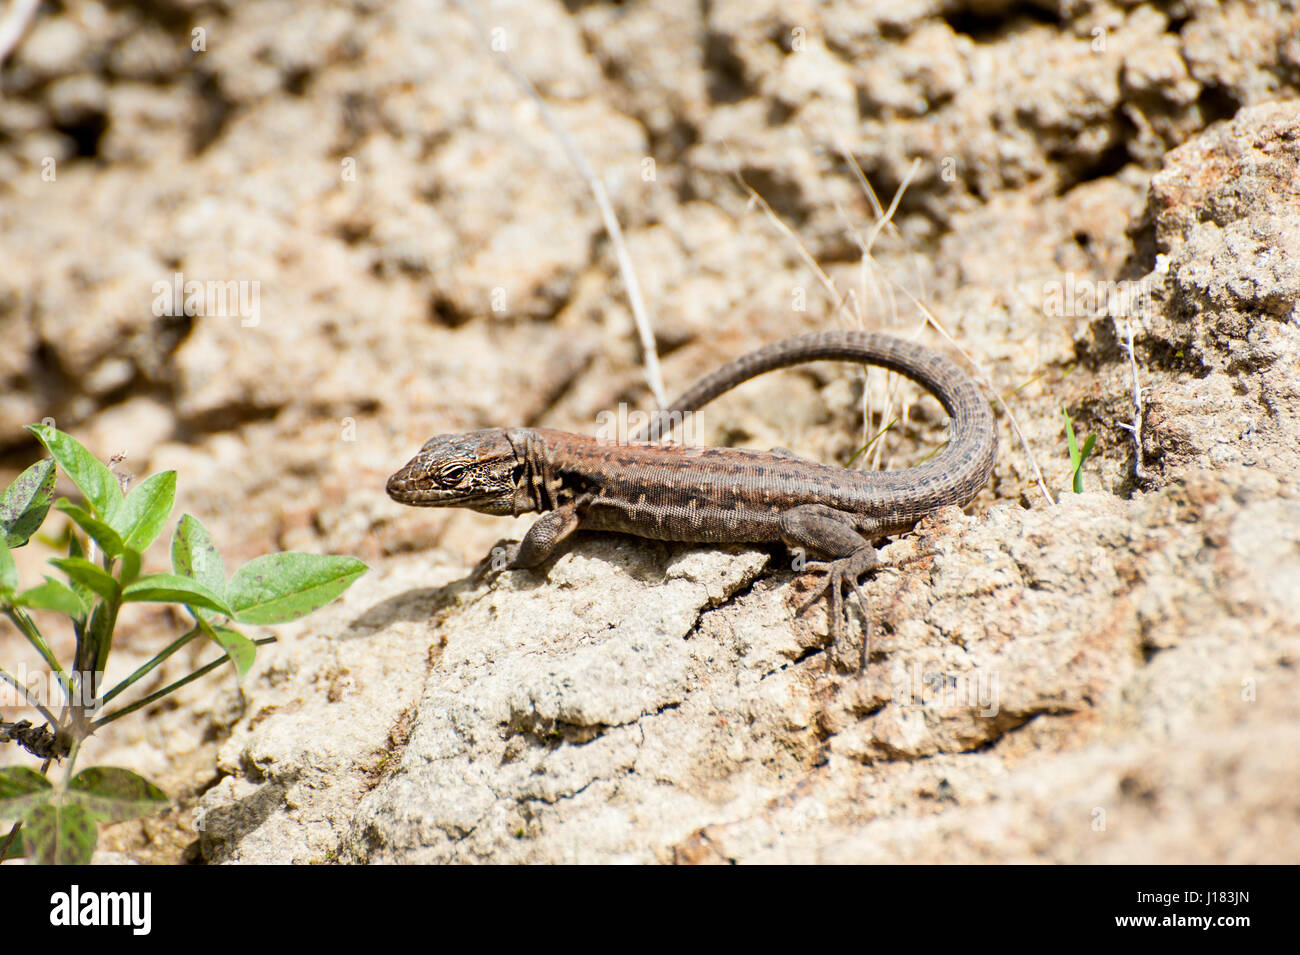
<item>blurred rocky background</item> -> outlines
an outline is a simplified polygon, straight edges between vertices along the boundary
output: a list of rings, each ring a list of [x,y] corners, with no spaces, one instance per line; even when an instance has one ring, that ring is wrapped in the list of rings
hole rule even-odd
[[[84,759],[136,768],[176,797],[173,812],[106,830],[101,846],[141,861],[397,861],[1276,862],[1300,859],[1300,305],[1300,15],[1294,2],[642,0],[454,2],[66,2],[43,2],[0,66],[0,468],[6,481],[39,455],[23,425],[47,418],[135,474],[179,470],[178,509],[201,517],[232,562],[280,548],[356,554],[374,567],[334,608],[285,628],[243,685],[215,677],[91,740]],[[524,423],[593,432],[599,413],[653,405],[617,262],[588,188],[501,58],[527,77],[609,190],[650,308],[669,393],[746,349],[812,328],[854,325],[914,335],[930,312],[946,332],[922,340],[970,358],[997,396],[1002,454],[992,483],[965,515],[946,511],[889,546],[869,587],[874,652],[865,673],[854,671],[855,648],[830,646],[821,609],[793,616],[801,591],[781,550],[708,549],[591,535],[542,575],[470,576],[498,538],[521,536],[529,522],[399,507],[383,483],[432,433]],[[873,464],[912,465],[942,441],[943,411],[879,376],[821,367],[771,376],[718,403],[701,438],[840,461],[894,419]],[[177,620],[133,605],[113,665],[125,674],[171,640]],[[1061,410],[1098,443],[1074,495]],[[218,289],[216,307],[197,315],[175,307],[187,281]],[[150,690],[214,655],[199,649],[161,668]],[[26,645],[0,630],[0,658],[17,667]],[[34,546],[18,552],[27,581],[50,555]],[[166,535],[145,567],[166,566]]]

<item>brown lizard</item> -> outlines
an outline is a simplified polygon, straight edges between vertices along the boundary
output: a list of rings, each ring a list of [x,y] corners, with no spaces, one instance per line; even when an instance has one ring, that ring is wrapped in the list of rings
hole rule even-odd
[[[991,408],[974,380],[953,361],[921,345],[882,334],[857,331],[825,331],[784,340],[738,358],[698,382],[626,444],[542,428],[491,429],[435,436],[386,485],[392,499],[412,506],[467,507],[483,513],[514,516],[535,511],[543,513],[509,555],[508,568],[534,568],[545,562],[577,528],[622,532],[652,539],[694,542],[781,542],[827,559],[805,565],[827,575],[799,612],[830,590],[832,639],[839,639],[845,585],[860,595],[857,578],[878,564],[873,540],[910,529],[919,519],[946,505],[965,506],[988,480],[996,458],[997,440]],[[770,370],[819,360],[839,360],[882,366],[910,378],[937,397],[951,418],[951,437],[939,455],[912,469],[860,472],[806,461],[786,452],[654,444],[636,440],[648,431],[657,434],[666,420],[696,410],[737,385]]]

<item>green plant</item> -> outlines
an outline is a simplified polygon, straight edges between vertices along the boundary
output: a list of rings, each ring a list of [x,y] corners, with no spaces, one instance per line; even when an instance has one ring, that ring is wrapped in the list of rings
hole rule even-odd
[[[72,437],[46,425],[31,425],[31,430],[52,456],[26,469],[0,497],[0,608],[42,657],[57,685],[62,704],[58,715],[24,682],[0,668],[0,678],[41,714],[48,726],[0,722],[0,741],[14,741],[44,761],[39,772],[25,767],[0,767],[0,819],[18,821],[0,841],[0,860],[25,853],[39,862],[83,863],[89,860],[98,839],[98,824],[140,817],[166,808],[169,799],[157,786],[129,770],[109,766],[74,770],[80,745],[101,727],[153,703],[229,661],[241,679],[253,665],[257,646],[275,639],[251,640],[228,624],[274,624],[296,619],[334,600],[368,568],[356,558],[295,553],[265,555],[248,562],[229,577],[208,530],[190,514],[180,518],[171,541],[171,573],[141,574],[142,555],[163,529],[173,509],[176,472],[155,473],[126,494],[116,476]],[[169,602],[184,605],[194,624],[153,658],[111,688],[101,687],[121,606],[134,602]],[[46,519],[53,497],[57,465],[84,495],[84,506],[62,498],[52,505],[72,519],[63,544],[68,555],[50,560],[67,581],[46,575],[43,584],[21,591],[11,549],[26,545]],[[224,655],[171,684],[101,715],[105,706],[195,638],[213,641]],[[63,667],[28,611],[48,611],[68,618],[76,639],[72,667]],[[44,775],[54,760],[67,761],[61,779]]]
[[[894,427],[898,420],[895,416],[894,418],[854,452],[844,466],[847,469],[852,469],[854,463],[858,458],[869,450],[875,443]]]
[[[1091,433],[1086,438],[1082,449],[1078,446],[1073,427],[1072,420],[1067,411],[1062,408],[1065,424],[1065,429],[1072,470],[1072,488],[1075,493],[1083,493],[1082,468],[1093,449],[1095,443],[1096,435]]]

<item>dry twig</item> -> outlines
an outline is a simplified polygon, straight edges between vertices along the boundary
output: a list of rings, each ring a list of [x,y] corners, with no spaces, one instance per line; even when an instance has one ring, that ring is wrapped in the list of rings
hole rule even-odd
[[[586,160],[572,138],[559,122],[531,82],[504,54],[496,54],[499,62],[520,88],[535,104],[542,120],[561,145],[571,163],[586,182],[600,210],[604,225],[613,245],[639,336],[647,382],[660,408],[668,407],[653,333],[639,283],[615,213],[603,183]],[[452,0],[470,19],[486,46],[491,49],[488,33],[475,10],[462,0]]]

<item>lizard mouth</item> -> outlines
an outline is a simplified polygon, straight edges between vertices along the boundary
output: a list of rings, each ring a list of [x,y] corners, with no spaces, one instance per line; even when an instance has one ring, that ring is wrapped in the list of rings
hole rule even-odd
[[[486,513],[512,513],[513,492],[499,493],[486,492],[480,488],[459,488],[453,489],[431,486],[424,470],[414,471],[408,467],[392,475],[387,481],[386,490],[389,497],[400,503],[412,506],[437,507],[468,507],[476,510],[485,509]]]
[[[424,485],[410,473],[410,468],[405,468],[389,477],[386,486],[388,496],[399,503],[416,506],[455,506],[471,499],[471,494]]]

